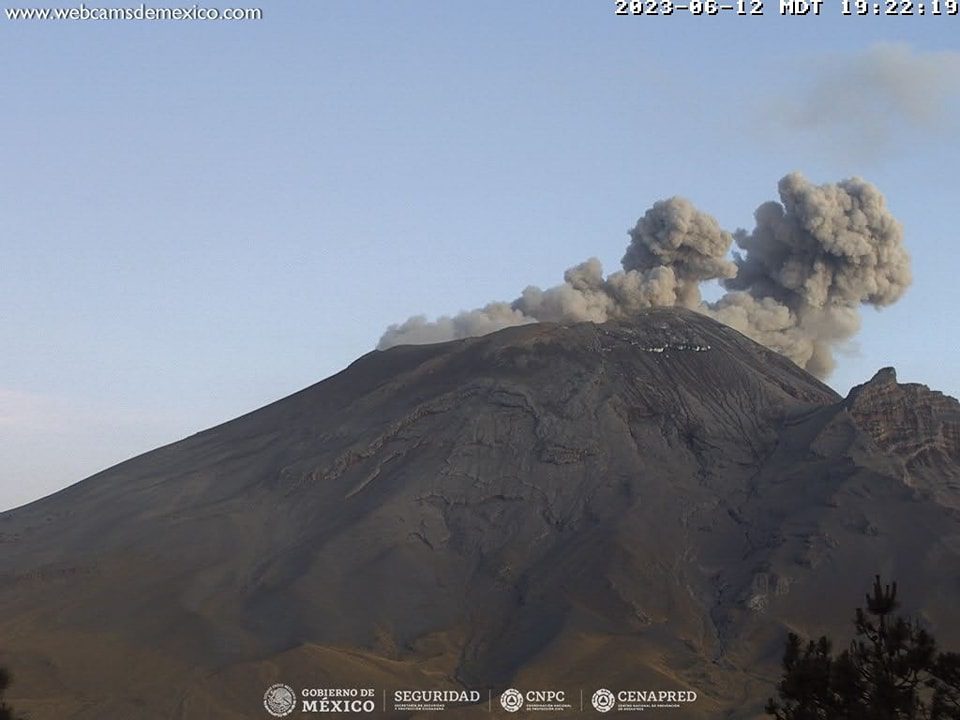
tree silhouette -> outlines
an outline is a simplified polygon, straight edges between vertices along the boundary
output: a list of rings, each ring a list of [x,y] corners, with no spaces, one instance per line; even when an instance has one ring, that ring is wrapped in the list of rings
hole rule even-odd
[[[894,614],[898,607],[897,584],[883,585],[877,575],[871,594],[866,595],[866,608],[857,608],[855,616],[856,636],[847,650],[834,658],[830,640],[824,636],[805,645],[797,634],[789,634],[783,661],[783,675],[777,687],[778,698],[767,701],[766,712],[779,720],[960,720],[960,654],[938,652],[934,638],[914,621]]]
[[[5,703],[4,698],[7,689],[10,683],[10,673],[4,668],[0,667],[0,720],[18,720],[14,714],[12,709]]]

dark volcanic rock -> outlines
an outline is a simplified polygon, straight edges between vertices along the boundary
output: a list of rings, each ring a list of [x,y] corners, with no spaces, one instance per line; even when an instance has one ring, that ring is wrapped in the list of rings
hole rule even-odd
[[[258,718],[263,689],[281,680],[297,687],[452,688],[523,687],[696,689],[701,698],[683,717],[751,716],[769,695],[785,632],[847,634],[853,609],[876,571],[900,580],[910,610],[921,614],[947,644],[960,645],[957,604],[960,540],[955,489],[931,480],[940,467],[956,476],[956,401],[881,378],[859,388],[847,401],[785,359],[702,315],[655,309],[628,323],[521,326],[480,338],[371,353],[322,383],[241,418],[122,464],[37,503],[0,515],[0,658],[17,672],[12,700],[39,718]]]

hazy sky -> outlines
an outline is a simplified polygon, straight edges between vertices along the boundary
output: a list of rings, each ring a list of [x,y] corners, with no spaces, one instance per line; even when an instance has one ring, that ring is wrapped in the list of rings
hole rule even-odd
[[[448,313],[516,295],[526,284],[553,285],[567,267],[594,254],[615,270],[637,218],[657,199],[683,194],[729,229],[752,226],[755,206],[776,196],[776,181],[793,169],[820,183],[860,175],[877,184],[904,225],[916,281],[904,299],[884,312],[864,311],[864,329],[830,381],[841,393],[891,363],[902,378],[959,395],[957,246],[959,17],[842,17],[839,0],[827,0],[820,17],[783,17],[769,0],[763,17],[616,17],[613,1],[274,1],[262,3],[264,20],[251,22],[13,22],[0,15],[0,490],[0,510],[38,498],[126,458],[223,421],[320,380],[374,347],[385,326],[416,313]]]

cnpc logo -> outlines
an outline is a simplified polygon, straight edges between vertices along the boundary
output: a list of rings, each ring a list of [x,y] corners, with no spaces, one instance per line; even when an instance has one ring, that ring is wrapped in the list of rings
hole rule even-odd
[[[511,688],[502,693],[500,699],[501,706],[508,712],[517,712],[522,708],[524,700],[521,691]]]
[[[530,690],[524,693],[514,688],[509,688],[501,694],[500,699],[501,706],[508,712],[516,712],[522,709],[525,704],[543,710],[545,706],[551,706],[565,703],[565,691],[559,690]]]

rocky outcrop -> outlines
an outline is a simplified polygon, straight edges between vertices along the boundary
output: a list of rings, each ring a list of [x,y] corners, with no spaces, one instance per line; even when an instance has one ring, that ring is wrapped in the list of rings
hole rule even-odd
[[[913,485],[931,492],[943,503],[960,507],[960,401],[920,384],[898,384],[895,368],[882,368],[869,382],[852,388],[844,405],[881,451],[897,459],[902,465],[905,478]]]

